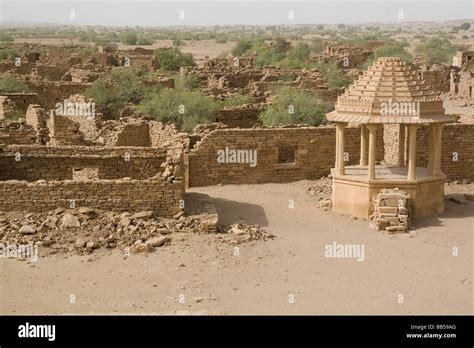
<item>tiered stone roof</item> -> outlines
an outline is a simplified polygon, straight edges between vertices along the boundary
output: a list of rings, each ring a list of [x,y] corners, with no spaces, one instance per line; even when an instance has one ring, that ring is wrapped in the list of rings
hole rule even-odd
[[[452,121],[445,114],[441,99],[425,82],[410,65],[395,57],[381,57],[350,86],[346,89],[345,93],[339,96],[334,111],[327,114],[327,119],[331,121],[369,124],[374,123],[431,123]]]

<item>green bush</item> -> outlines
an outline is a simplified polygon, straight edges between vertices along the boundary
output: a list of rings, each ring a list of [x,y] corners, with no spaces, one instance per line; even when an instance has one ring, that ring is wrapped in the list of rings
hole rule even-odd
[[[390,40],[385,42],[382,46],[378,47],[374,52],[374,58],[385,57],[398,57],[404,61],[407,62],[411,61],[412,57],[410,53],[408,53],[405,49],[408,45],[406,41],[400,42],[394,40]]]
[[[147,114],[164,123],[172,123],[176,125],[182,130],[187,132],[191,132],[197,124],[207,123],[215,121],[215,113],[220,107],[219,103],[208,98],[199,91],[190,91],[182,89],[162,89],[153,93],[148,93],[144,99],[139,105],[139,110]]]
[[[237,56],[241,56],[246,53],[252,48],[253,44],[253,43],[251,40],[247,39],[240,39],[232,50],[232,55]]]
[[[85,95],[94,99],[95,103],[99,106],[106,116],[116,118],[121,109],[123,109],[129,102],[136,103],[141,100],[144,92],[136,70],[132,69],[128,69],[114,68],[111,73],[108,81],[101,79],[97,80],[85,91]]]
[[[316,68],[322,72],[325,77],[330,88],[339,88],[346,87],[350,84],[351,80],[343,74],[339,68],[335,65],[331,63],[327,63],[323,61],[319,61],[319,62],[312,64],[311,67]]]
[[[155,51],[155,55],[159,58],[160,64],[160,68],[164,70],[173,71],[177,71],[183,66],[196,66],[196,64],[191,53],[182,53],[179,49],[175,48],[160,48]]]
[[[264,126],[278,126],[300,124],[306,124],[314,126],[320,125],[325,119],[325,115],[329,108],[316,93],[302,90],[297,90],[290,87],[282,87],[276,91],[275,102],[272,104],[263,112],[259,116]]]
[[[193,90],[198,88],[200,84],[200,81],[198,75],[194,75],[190,74],[192,75],[180,76],[175,79],[175,89]]]
[[[16,54],[14,50],[13,49],[3,48],[5,49],[0,49],[0,60],[7,59],[14,57]]]
[[[415,50],[416,53],[422,55],[424,59],[427,63],[431,64],[438,63],[436,64],[450,63],[457,50],[460,50],[462,47],[458,45],[453,45],[448,39],[444,38],[436,37],[432,37],[427,41],[418,45]]]
[[[0,93],[17,93],[26,92],[30,91],[29,87],[23,83],[17,80],[14,76],[8,75],[3,75],[0,79]]]

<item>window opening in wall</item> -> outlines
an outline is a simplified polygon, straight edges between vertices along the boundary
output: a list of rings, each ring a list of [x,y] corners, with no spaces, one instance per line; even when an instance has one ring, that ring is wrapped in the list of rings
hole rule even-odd
[[[296,147],[294,146],[278,146],[278,164],[286,164],[284,165],[292,164],[296,164]]]

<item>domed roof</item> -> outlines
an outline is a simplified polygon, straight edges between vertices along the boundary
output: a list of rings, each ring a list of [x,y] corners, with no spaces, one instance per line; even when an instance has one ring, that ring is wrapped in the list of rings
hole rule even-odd
[[[445,114],[442,100],[420,77],[416,70],[396,57],[381,57],[350,86],[338,98],[335,107],[335,111],[326,114],[327,119],[334,122],[369,123],[431,123],[452,121]]]

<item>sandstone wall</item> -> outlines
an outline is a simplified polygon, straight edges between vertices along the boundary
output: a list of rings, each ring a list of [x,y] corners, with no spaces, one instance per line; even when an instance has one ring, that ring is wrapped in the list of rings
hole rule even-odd
[[[183,196],[182,186],[180,180],[171,183],[160,178],[149,180],[100,180],[88,182],[80,181],[39,181],[35,182],[17,181],[0,181],[0,210],[7,211],[17,210],[26,211],[45,211],[54,209],[58,207],[69,208],[73,199],[76,207],[85,206],[98,209],[121,211],[135,211],[152,210],[162,216],[171,216],[180,211],[180,201]]]
[[[216,122],[221,122],[231,127],[251,128],[256,125],[261,125],[261,121],[259,119],[259,115],[262,110],[261,105],[255,104],[248,104],[231,107],[227,107],[218,111],[216,114]]]
[[[262,183],[269,182],[288,182],[306,179],[316,179],[328,174],[334,165],[335,157],[335,127],[303,127],[299,128],[218,129],[203,137],[189,155],[189,187],[223,184]],[[226,148],[240,150],[257,150],[257,165],[253,168],[249,164],[217,163],[218,151]],[[346,151],[350,155],[347,164],[357,164],[360,157],[360,129],[355,127],[347,127],[346,132]],[[383,152],[381,131],[377,139],[379,151],[377,155],[378,160],[383,159]],[[295,153],[296,164],[283,164],[288,158],[287,154],[292,151]]]
[[[31,146],[12,145],[7,147],[5,153],[0,154],[0,180],[24,180],[28,181],[45,180],[73,180],[73,168],[98,168],[99,179],[116,179],[127,177],[134,179],[146,179],[164,171],[162,164],[166,159],[167,154],[165,149],[129,147],[117,147],[113,148],[105,147],[70,146],[58,147],[30,145]],[[20,154],[20,161],[16,160],[15,154]]]
[[[28,82],[30,89],[38,94],[39,101],[36,101],[35,104],[40,104],[43,108],[48,109],[54,109],[57,102],[58,103],[62,103],[72,95],[79,94],[83,95],[85,91],[92,83],[57,82],[59,81],[42,81],[40,82]]]

